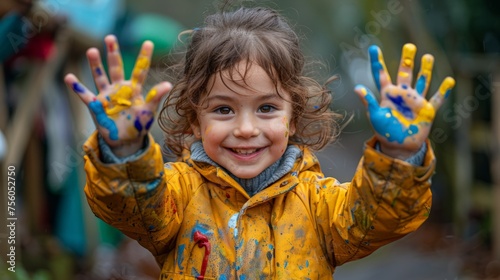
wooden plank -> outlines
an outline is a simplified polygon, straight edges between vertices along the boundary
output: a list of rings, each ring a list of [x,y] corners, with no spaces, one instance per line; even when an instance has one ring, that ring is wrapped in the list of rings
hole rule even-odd
[[[492,127],[493,137],[491,171],[493,182],[493,226],[492,230],[493,248],[493,255],[496,260],[500,260],[500,94],[500,69],[492,75],[492,87],[491,91],[495,94],[492,94],[491,107],[492,113]]]

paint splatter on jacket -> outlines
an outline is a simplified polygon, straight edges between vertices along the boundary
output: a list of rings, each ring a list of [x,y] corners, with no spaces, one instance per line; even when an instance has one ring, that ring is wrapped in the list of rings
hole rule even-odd
[[[105,164],[101,162],[97,138],[94,133],[84,145],[87,180],[85,191],[90,206],[95,215],[137,241],[154,255],[162,270],[160,279],[331,279],[336,266],[361,258],[417,229],[428,217],[431,205],[430,178],[434,170],[435,159],[429,143],[423,166],[418,167],[384,155],[374,149],[375,139],[367,142],[363,156],[351,183],[339,183],[336,179],[323,176],[317,159],[307,148],[301,147],[302,152],[291,172],[251,198],[223,169],[208,164],[191,161],[187,152],[184,161],[163,164],[160,149],[150,135],[150,145],[137,160],[121,164]]]

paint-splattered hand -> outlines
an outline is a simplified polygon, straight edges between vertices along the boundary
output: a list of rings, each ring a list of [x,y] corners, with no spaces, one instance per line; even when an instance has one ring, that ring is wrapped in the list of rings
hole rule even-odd
[[[170,83],[166,82],[159,83],[152,88],[144,99],[142,95],[142,87],[148,72],[153,51],[153,43],[149,41],[144,42],[137,59],[130,80],[125,80],[122,59],[116,37],[108,34],[105,39],[109,72],[109,76],[105,73],[99,51],[95,47],[87,50],[87,56],[99,94],[96,95],[88,89],[72,74],[66,75],[65,82],[80,98],[89,108],[99,132],[107,143],[113,150],[117,156],[126,156],[134,153],[142,147],[144,138],[153,123],[156,110],[161,99],[172,87]]]
[[[360,85],[356,86],[355,91],[367,107],[367,114],[384,153],[396,158],[405,159],[418,151],[428,136],[436,113],[454,86],[456,81],[450,77],[445,78],[439,89],[428,102],[425,97],[431,80],[434,57],[428,53],[422,57],[421,68],[414,87],[411,87],[416,46],[412,44],[407,44],[403,47],[396,85],[392,83],[384,62],[381,50],[376,46],[370,46],[369,52],[371,67],[375,83],[381,95],[380,104],[367,87]]]

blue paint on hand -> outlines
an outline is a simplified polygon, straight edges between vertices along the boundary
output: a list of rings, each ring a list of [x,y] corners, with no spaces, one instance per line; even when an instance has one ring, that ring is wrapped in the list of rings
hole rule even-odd
[[[379,59],[379,51],[377,46],[373,45],[371,46],[370,46],[368,52],[369,50],[370,61],[372,70],[373,78],[378,90],[380,91],[381,87],[380,80],[380,71],[383,70],[383,66]]]
[[[78,82],[74,82],[72,86],[72,88],[75,93],[82,94],[86,92],[85,88],[79,83]]]
[[[135,122],[134,123],[135,128],[140,132],[142,131],[143,127],[141,123],[139,118],[136,118]]]
[[[445,98],[447,98],[451,92],[452,90],[453,89],[449,89],[445,92],[444,97]]]
[[[94,113],[97,123],[101,126],[109,131],[109,138],[112,140],[118,140],[118,129],[114,121],[106,115],[105,111],[102,104],[99,100],[89,102],[89,106],[90,110]]]
[[[415,87],[417,92],[421,95],[422,95],[425,89],[426,85],[426,76],[422,75],[421,75],[417,81]]]
[[[409,106],[408,108],[408,106],[402,97],[402,96],[397,95],[399,96],[394,97],[388,94],[387,95],[388,99],[391,100],[392,103],[396,105],[397,110],[402,113],[405,117],[412,119],[413,119],[413,112]]]
[[[381,135],[387,138],[391,142],[397,142],[402,144],[407,137],[418,133],[418,127],[415,125],[410,125],[409,127],[405,127],[398,119],[391,114],[391,108],[379,108],[379,110],[369,110],[369,116],[373,127],[376,132]]]
[[[102,76],[103,73],[101,68],[99,67],[98,66],[95,70],[95,71],[98,76]]]
[[[146,123],[145,128],[147,130],[149,130],[152,124],[153,124],[154,118],[152,118]]]

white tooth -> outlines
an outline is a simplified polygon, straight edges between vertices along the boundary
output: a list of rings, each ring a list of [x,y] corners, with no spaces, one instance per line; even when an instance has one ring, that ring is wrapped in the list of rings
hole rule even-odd
[[[250,150],[238,149],[234,149],[234,151],[240,154],[242,154],[247,155],[255,152],[257,150],[255,149]]]

